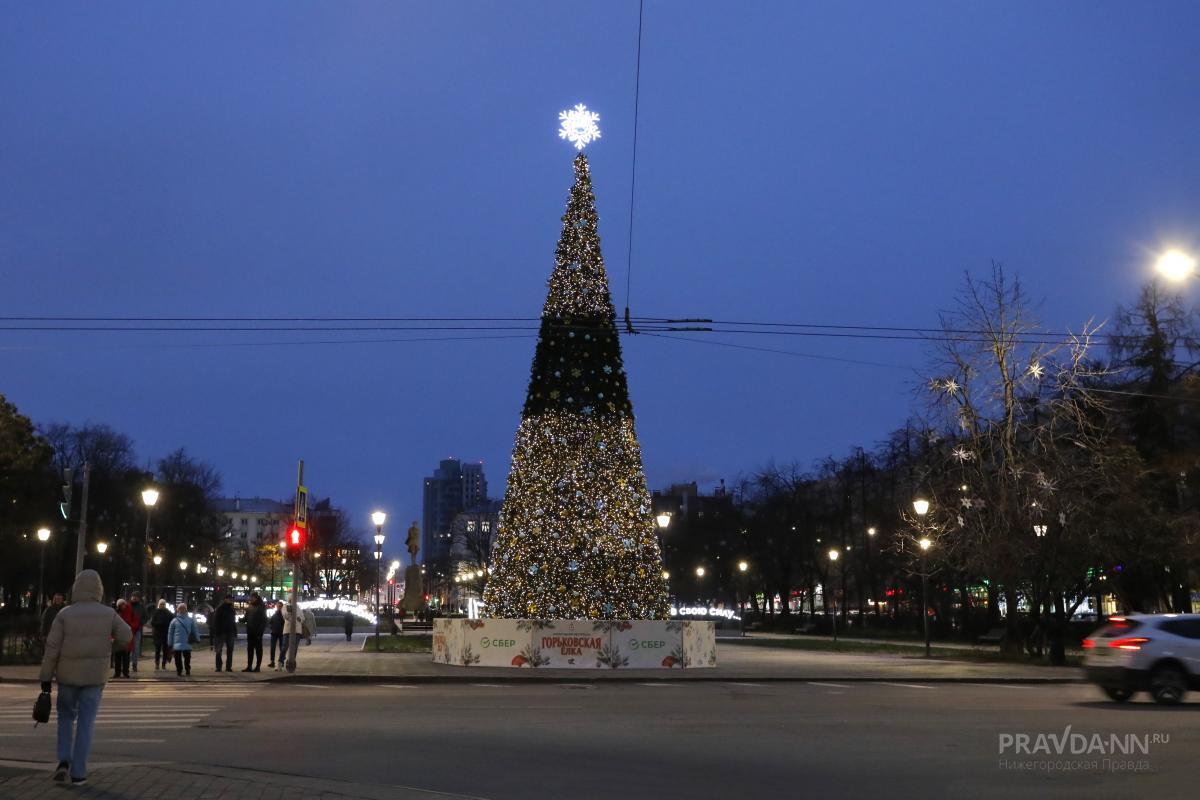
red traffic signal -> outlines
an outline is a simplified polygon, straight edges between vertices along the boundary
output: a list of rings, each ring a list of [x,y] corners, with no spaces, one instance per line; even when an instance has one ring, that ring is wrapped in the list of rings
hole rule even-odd
[[[286,538],[286,546],[289,552],[293,554],[298,554],[304,548],[304,530],[294,525],[289,531]]]

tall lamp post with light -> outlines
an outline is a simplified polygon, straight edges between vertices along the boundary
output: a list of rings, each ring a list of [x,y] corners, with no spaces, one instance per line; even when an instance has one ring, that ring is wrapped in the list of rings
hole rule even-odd
[[[142,491],[141,496],[146,512],[146,521],[142,559],[142,572],[141,591],[148,595],[148,574],[151,557],[150,537],[151,527],[151,517],[152,511],[159,498],[159,491],[151,487]]]
[[[38,592],[37,597],[37,607],[40,611],[44,602],[44,565],[46,545],[51,535],[50,529],[45,527],[37,529],[36,536],[40,543]]]
[[[160,586],[160,579],[159,568],[163,561],[163,557],[156,553],[151,560],[154,566],[154,587],[155,591],[148,593],[147,602],[147,607],[153,607],[155,604],[157,591]]]
[[[106,541],[97,541],[95,547],[100,558],[99,571],[103,583],[106,570],[105,568],[106,560],[105,556],[109,546]]]
[[[931,655],[931,651],[928,606],[926,555],[933,543],[927,536],[922,535],[918,542],[920,553],[921,589],[921,610],[925,642],[925,655],[928,659]],[[930,507],[929,501],[921,498],[913,500],[913,507],[923,532],[924,522]]]
[[[381,648],[379,619],[380,613],[380,594],[382,574],[382,549],[385,538],[383,527],[386,520],[386,513],[382,511],[376,511],[371,514],[372,521],[376,528],[376,533],[374,537],[375,547],[374,555],[377,567],[375,615],[376,619],[375,630],[375,648],[378,653]]]
[[[735,592],[735,603],[738,608],[740,635],[745,637],[745,620],[744,595],[749,592],[746,583],[746,578],[749,567],[749,563],[745,560],[741,560],[737,563],[738,577],[738,586]]]
[[[839,559],[840,553],[836,548],[831,548],[828,552],[828,557],[831,563],[830,568],[830,573],[829,588],[832,589],[835,568]],[[832,625],[833,639],[835,643],[838,641],[837,620],[838,611],[837,608],[837,597],[836,592],[832,592]]]

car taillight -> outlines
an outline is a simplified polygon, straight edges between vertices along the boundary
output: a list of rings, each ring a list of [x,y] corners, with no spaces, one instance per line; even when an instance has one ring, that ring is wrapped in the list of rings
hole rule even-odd
[[[1086,650],[1095,648],[1095,642],[1091,639],[1084,639],[1082,642],[1082,648]]]
[[[1142,637],[1117,638],[1109,643],[1109,647],[1118,649],[1135,651],[1140,650],[1142,645],[1150,642],[1150,639]]]

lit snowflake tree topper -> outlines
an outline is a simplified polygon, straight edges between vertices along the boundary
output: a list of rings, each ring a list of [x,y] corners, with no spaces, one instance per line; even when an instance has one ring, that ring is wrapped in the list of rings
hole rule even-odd
[[[598,126],[599,114],[588,110],[583,103],[575,105],[574,109],[561,111],[559,115],[560,125],[559,138],[572,142],[577,150],[582,150],[586,145],[599,138],[601,134]]]

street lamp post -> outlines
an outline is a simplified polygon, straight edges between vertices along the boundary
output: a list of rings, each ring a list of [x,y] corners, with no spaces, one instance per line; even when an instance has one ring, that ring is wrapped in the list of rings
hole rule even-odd
[[[838,639],[837,622],[837,598],[836,593],[833,593],[832,602],[832,625],[833,639],[836,644]],[[835,548],[828,551],[828,557],[831,563],[830,576],[829,584],[833,584],[834,569],[841,553]]]
[[[100,557],[100,567],[99,572],[103,581],[106,572],[105,565],[105,555],[109,546],[107,542],[103,541],[98,541],[95,546],[97,552]]]
[[[925,657],[930,657],[931,653],[928,606],[926,556],[927,552],[932,545],[930,538],[923,536],[918,542],[920,550],[921,588],[921,610],[925,642]],[[919,523],[923,529],[925,518],[930,508],[930,502],[922,498],[913,500],[913,507],[918,517]]]
[[[148,607],[153,606],[156,600],[156,595],[160,580],[159,568],[164,558],[160,554],[155,554],[152,559],[154,567],[154,578],[155,582],[154,587],[155,591],[149,593],[147,599]]]
[[[869,526],[866,531],[867,536],[864,543],[864,549],[866,576],[867,593],[871,596],[868,600],[876,596],[874,582],[874,575],[871,556],[871,542],[878,530],[873,526]],[[875,616],[878,617],[878,606],[875,606]],[[869,601],[868,605],[872,605]]]
[[[371,516],[376,529],[374,539],[376,547],[374,554],[377,567],[376,583],[375,626],[375,648],[378,653],[381,649],[379,620],[380,612],[380,595],[382,572],[382,549],[385,538],[383,531],[383,527],[386,520],[386,513],[382,511],[374,511]]]
[[[44,564],[46,545],[51,535],[50,528],[39,528],[36,534],[38,539],[41,543],[40,547],[39,564],[39,575],[37,599],[37,607],[40,611],[44,602]]]
[[[735,602],[738,608],[740,635],[745,637],[745,612],[742,597],[743,592],[746,588],[745,583],[745,577],[749,567],[748,561],[740,560],[737,565],[739,576],[739,585],[735,590]]]
[[[146,510],[146,523],[144,539],[144,546],[142,556],[142,574],[141,589],[143,593],[147,593],[148,585],[148,573],[151,549],[150,547],[151,513],[159,497],[159,491],[153,488],[147,488],[140,493]]]
[[[931,655],[929,620],[928,607],[927,573],[926,564],[926,554],[931,545],[931,541],[927,538],[922,538],[919,542],[921,553],[922,604],[922,612],[925,643],[925,654],[927,658]]]

